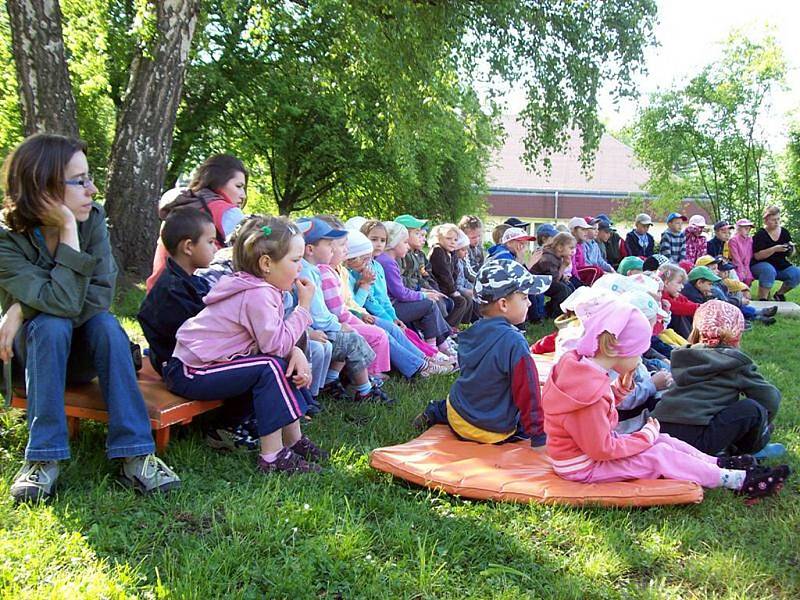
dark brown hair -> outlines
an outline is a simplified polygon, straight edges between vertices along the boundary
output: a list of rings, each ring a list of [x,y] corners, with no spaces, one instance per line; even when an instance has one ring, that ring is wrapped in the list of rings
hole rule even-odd
[[[216,192],[220,189],[239,172],[243,173],[245,180],[245,188],[248,184],[249,174],[241,160],[231,155],[225,154],[218,154],[208,158],[198,166],[189,185],[189,189],[196,192],[206,188]]]
[[[458,226],[461,230],[465,232],[476,229],[481,228],[483,225],[481,221],[477,216],[471,215],[465,215],[459,220]]]
[[[512,226],[505,224],[500,224],[495,227],[492,232],[492,239],[495,244],[500,244],[503,235],[505,231]]]
[[[243,225],[236,230],[236,237],[233,247],[233,266],[235,271],[243,271],[260,278],[265,277],[258,264],[261,256],[267,255],[274,261],[279,261],[286,256],[290,248],[291,240],[296,236],[303,234],[294,222],[283,216],[276,217],[270,216],[254,216],[244,221]]]
[[[86,143],[80,140],[59,135],[47,134],[36,134],[27,138],[7,157],[4,168],[5,180],[5,194],[3,204],[3,218],[7,227],[16,232],[25,232],[42,225],[40,214],[46,199],[60,200],[64,196],[65,182],[65,168],[76,152],[87,152]]]
[[[161,232],[161,239],[164,246],[170,255],[174,256],[181,242],[188,239],[195,243],[197,243],[205,228],[209,224],[213,225],[213,220],[209,214],[199,209],[186,206],[172,210],[165,220]]]

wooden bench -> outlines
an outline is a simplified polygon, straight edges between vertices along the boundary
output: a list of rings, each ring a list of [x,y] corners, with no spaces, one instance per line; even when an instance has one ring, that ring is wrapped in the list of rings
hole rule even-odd
[[[158,452],[163,452],[169,444],[171,426],[188,424],[197,416],[221,406],[223,401],[192,401],[175,395],[168,391],[160,377],[153,369],[146,358],[143,367],[138,374],[139,385],[146,404]],[[70,436],[74,437],[79,432],[79,423],[82,418],[102,422],[108,422],[108,414],[97,379],[87,384],[70,386],[65,391],[65,409]],[[26,410],[26,401],[23,390],[15,388],[11,404],[15,408]]]

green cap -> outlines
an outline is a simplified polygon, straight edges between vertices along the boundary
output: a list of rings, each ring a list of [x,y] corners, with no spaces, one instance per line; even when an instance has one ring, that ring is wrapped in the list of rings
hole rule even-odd
[[[407,214],[403,214],[395,218],[394,221],[404,226],[409,229],[421,229],[427,225],[428,221],[419,219],[411,215]]]
[[[644,261],[640,258],[635,256],[627,256],[622,259],[618,267],[618,273],[622,275],[627,275],[629,271],[634,270],[643,270],[644,265]]]
[[[710,280],[708,281],[716,282],[721,281],[721,278],[715,274],[706,266],[700,266],[692,268],[688,275],[688,281],[695,281],[701,279]]]

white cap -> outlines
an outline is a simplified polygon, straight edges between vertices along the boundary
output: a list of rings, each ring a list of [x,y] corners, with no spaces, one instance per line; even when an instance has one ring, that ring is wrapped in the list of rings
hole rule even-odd
[[[532,236],[522,229],[521,228],[511,227],[504,232],[501,241],[502,244],[515,240],[530,241],[535,239],[535,236]]]
[[[705,218],[701,215],[693,215],[689,220],[688,224],[691,226],[706,228],[707,224]]]
[[[593,229],[593,226],[588,224],[584,218],[578,217],[574,217],[569,221],[568,226],[569,230],[572,230],[576,228],[589,229]]]
[[[356,216],[349,219],[345,222],[345,228],[349,230],[360,230],[364,223],[366,223],[368,219],[362,216]]]

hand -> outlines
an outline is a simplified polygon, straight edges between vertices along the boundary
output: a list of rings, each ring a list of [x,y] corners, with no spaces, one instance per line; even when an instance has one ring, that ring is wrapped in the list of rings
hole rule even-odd
[[[294,347],[291,352],[286,371],[287,378],[291,378],[296,387],[301,388],[309,387],[312,381],[311,368],[305,355],[299,348]]]
[[[672,382],[672,378],[671,374],[667,371],[659,371],[652,376],[651,379],[657,390],[661,391],[668,388]]]
[[[365,323],[371,325],[376,323],[376,319],[374,316],[367,313],[365,313],[361,316],[361,320]]]
[[[633,376],[635,371],[630,371],[627,373],[621,374],[619,378],[619,383],[622,388],[626,390],[632,389],[634,385]]]
[[[41,210],[37,214],[45,227],[53,227],[60,230],[78,226],[74,214],[63,202],[47,197],[42,202]]]
[[[328,337],[323,331],[317,330],[309,330],[308,337],[313,340],[320,342],[324,342],[328,341]]]
[[[444,298],[443,294],[434,290],[428,290],[423,293],[426,298],[435,302],[440,300]]]
[[[649,417],[647,421],[646,425],[648,425],[654,428],[655,428],[656,433],[660,433],[660,424],[658,420],[652,417]]]
[[[395,319],[394,323],[401,329],[403,330],[407,329],[407,327],[404,322],[403,322],[399,319]]]
[[[4,362],[9,362],[13,357],[13,343],[16,335],[23,323],[23,319],[21,307],[19,303],[14,303],[0,320],[0,359]]]
[[[316,289],[314,284],[309,279],[300,277],[295,282],[297,293],[298,305],[308,310],[310,307],[312,299]]]
[[[369,287],[375,282],[376,278],[375,273],[369,268],[365,268],[360,279],[359,284],[362,287]]]
[[[341,331],[346,332],[352,332],[354,331],[352,327],[349,325],[345,323],[344,323],[342,324],[341,325]]]

